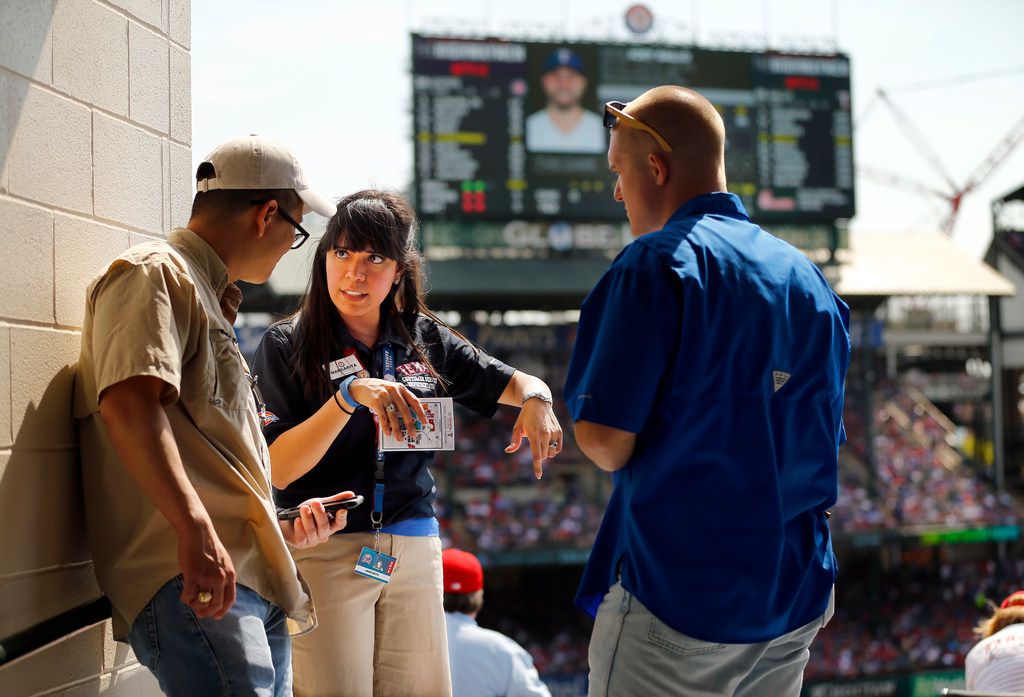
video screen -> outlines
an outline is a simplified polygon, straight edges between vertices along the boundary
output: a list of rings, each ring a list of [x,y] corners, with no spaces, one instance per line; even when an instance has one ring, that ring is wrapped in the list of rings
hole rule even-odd
[[[608,130],[603,127],[603,105],[609,101],[628,102],[655,85],[675,84],[698,90],[718,108],[727,126],[726,163],[729,190],[739,195],[751,216],[760,221],[811,223],[852,217],[854,211],[852,130],[849,59],[842,55],[787,55],[659,45],[531,42],[412,35],[416,197],[418,211],[425,220],[550,220],[619,222],[626,218],[622,206],[613,200],[614,179],[607,166]]]

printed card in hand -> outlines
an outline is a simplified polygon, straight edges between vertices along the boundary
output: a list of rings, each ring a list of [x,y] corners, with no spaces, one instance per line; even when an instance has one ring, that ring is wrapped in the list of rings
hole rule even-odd
[[[426,450],[444,450],[451,451],[455,449],[454,434],[454,412],[452,398],[421,398],[420,402],[427,415],[427,421],[422,424],[422,429],[413,437],[407,428],[403,433],[393,433],[389,436],[380,431],[379,446],[383,451],[403,451],[411,449]]]

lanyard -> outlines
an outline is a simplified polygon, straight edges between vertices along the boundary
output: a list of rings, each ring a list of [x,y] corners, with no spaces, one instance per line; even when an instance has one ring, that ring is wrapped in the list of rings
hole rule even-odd
[[[385,484],[384,469],[385,453],[379,446],[376,455],[375,484],[374,488],[373,509],[371,513],[371,525],[375,538],[375,547],[379,547],[379,537],[382,526],[383,512],[383,503]],[[383,365],[383,379],[390,382],[396,382],[396,376],[394,354],[390,342],[386,341],[382,343]],[[376,417],[378,432],[380,428],[379,418],[386,418],[386,414]]]

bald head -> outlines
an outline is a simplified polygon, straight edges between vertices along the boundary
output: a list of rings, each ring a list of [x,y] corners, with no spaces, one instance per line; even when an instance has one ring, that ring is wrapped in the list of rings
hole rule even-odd
[[[613,130],[609,148],[609,163],[612,170],[619,175],[615,197],[624,203],[635,235],[639,235],[659,228],[675,210],[687,200],[706,193],[726,190],[724,159],[725,128],[721,117],[713,105],[696,91],[677,86],[660,86],[645,92],[626,106],[624,112],[655,131],[672,147],[671,152],[664,150],[651,134],[621,119]]]
[[[722,118],[713,105],[700,94],[692,90],[676,86],[660,86],[645,92],[627,106],[625,112],[639,119],[659,132],[672,147],[672,153],[662,153],[673,164],[678,166],[680,173],[691,188],[705,189],[699,193],[725,190],[724,152],[725,130]]]

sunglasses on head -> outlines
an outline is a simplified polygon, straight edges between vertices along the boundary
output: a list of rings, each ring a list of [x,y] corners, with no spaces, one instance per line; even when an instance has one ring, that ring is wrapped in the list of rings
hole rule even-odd
[[[612,129],[619,123],[630,128],[643,131],[651,135],[665,152],[672,152],[672,147],[656,130],[634,117],[627,114],[623,111],[627,104],[619,101],[610,101],[605,104],[603,122],[605,128]]]

